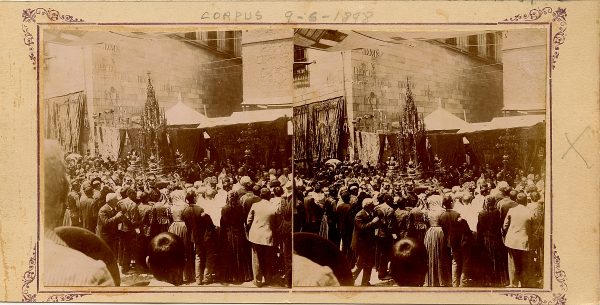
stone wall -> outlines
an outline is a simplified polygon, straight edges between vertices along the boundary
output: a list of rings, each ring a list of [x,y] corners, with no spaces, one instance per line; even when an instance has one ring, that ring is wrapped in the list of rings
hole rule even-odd
[[[228,60],[227,56],[165,36],[155,37],[132,38],[104,32],[86,34],[86,39],[96,42],[91,47],[91,71],[84,71],[91,74],[93,92],[86,92],[93,100],[93,111],[96,113],[122,106],[135,108],[143,106],[146,100],[147,77],[149,71],[159,104],[166,109],[175,104],[180,92],[184,103],[202,113],[206,105],[207,115],[211,117],[229,115],[232,111],[239,110],[242,97],[242,72],[240,59]],[[49,73],[61,73],[58,69]],[[74,66],[80,65],[75,61]]]
[[[307,62],[315,62],[307,67],[310,74],[309,80],[310,84],[308,87],[294,88],[294,105],[298,106],[303,104],[321,101],[341,96],[345,96],[344,91],[344,83],[343,58],[342,52],[330,52],[313,49],[306,49]]]
[[[292,104],[292,87],[293,41],[293,31],[291,30],[260,30],[244,31],[242,34],[242,55],[244,59],[243,74],[243,95],[244,105],[271,105]]]
[[[373,119],[367,119],[357,126],[360,129],[378,130],[384,128],[382,122],[390,123],[399,120],[405,101],[407,77],[412,86],[412,94],[419,112],[426,116],[437,108],[439,102],[447,110],[462,119],[466,116],[468,122],[488,121],[493,117],[499,114],[503,104],[502,65],[478,59],[468,55],[426,42],[413,42],[404,44],[384,45],[377,46],[373,49],[352,50],[352,84],[354,118],[374,115]]]
[[[546,106],[547,88],[547,71],[548,67],[547,54],[547,32],[543,29],[525,29],[521,30],[506,31],[502,47],[504,66],[504,109],[509,110],[545,110]]]

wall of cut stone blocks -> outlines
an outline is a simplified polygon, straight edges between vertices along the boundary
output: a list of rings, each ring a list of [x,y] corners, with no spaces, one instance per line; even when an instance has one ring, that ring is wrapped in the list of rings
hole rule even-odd
[[[377,46],[372,49],[353,50],[351,54],[353,70],[352,75],[353,83],[352,87],[354,118],[375,116],[363,122],[365,128],[376,130],[384,128],[381,123],[399,121],[405,102],[407,77],[412,85],[412,95],[419,112],[426,116],[437,108],[439,104],[454,115],[469,122],[489,121],[493,117],[499,115],[503,104],[502,65],[483,60],[426,42],[411,42],[412,46],[408,44],[395,44],[391,46]]]
[[[293,57],[293,31],[291,30],[262,30],[244,31],[242,34],[242,55],[244,59],[243,78],[243,98],[245,102],[257,104],[283,104],[292,102],[292,87],[293,81],[292,77]]]
[[[184,103],[202,113],[206,112],[209,117],[229,115],[233,111],[239,110],[242,98],[242,71],[240,59],[230,60],[226,57],[215,52],[181,41],[166,37],[156,39],[118,39],[93,46],[92,65],[94,112],[99,112],[119,106],[134,107],[144,106],[147,96],[147,78],[150,73],[156,97],[161,107],[167,109],[176,103],[180,94]]]
[[[294,105],[300,105],[329,99],[345,95],[344,90],[344,81],[343,60],[341,52],[330,52],[313,49],[306,49],[307,62],[315,62],[308,66],[310,77],[310,87],[294,88]]]

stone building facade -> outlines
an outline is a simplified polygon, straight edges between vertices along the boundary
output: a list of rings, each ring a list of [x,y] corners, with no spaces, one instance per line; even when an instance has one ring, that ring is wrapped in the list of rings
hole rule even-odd
[[[66,45],[50,41],[44,44],[44,55],[47,59],[43,71],[43,77],[45,81],[44,99],[83,90],[90,102],[88,109],[95,115],[108,112],[121,113],[123,117],[135,115],[136,109],[142,108],[146,100],[146,91],[149,75],[152,80],[157,100],[162,108],[167,109],[176,103],[180,94],[185,104],[210,117],[225,116],[241,109],[242,93],[242,65],[240,44],[241,32],[191,32],[167,35],[159,34],[96,32],[78,32],[79,42]]]
[[[305,61],[310,63],[308,67],[309,78],[308,85],[295,86],[294,93],[295,106],[343,95],[348,101],[349,113],[356,129],[368,131],[393,130],[402,115],[405,99],[407,80],[411,85],[412,93],[419,113],[426,116],[440,106],[458,117],[470,122],[490,121],[494,116],[500,115],[503,104],[503,70],[500,50],[496,46],[501,44],[501,33],[492,33],[492,36],[484,34],[433,41],[414,41],[398,44],[365,42],[364,47],[347,51],[331,52],[307,48]],[[495,48],[485,48],[491,44]]]

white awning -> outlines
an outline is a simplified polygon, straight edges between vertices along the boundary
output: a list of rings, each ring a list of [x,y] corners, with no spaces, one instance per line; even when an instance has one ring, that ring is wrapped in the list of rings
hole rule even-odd
[[[489,122],[475,123],[471,123],[466,127],[459,130],[458,133],[465,133],[481,131],[494,130],[501,129],[518,128],[522,128],[531,127],[539,123],[543,123],[545,120],[545,115],[524,115],[522,116],[496,117]]]
[[[440,131],[459,130],[468,126],[467,122],[461,119],[444,109],[440,107],[428,115],[424,119],[425,129],[428,131]]]
[[[261,122],[269,122],[274,121],[280,118],[287,117],[291,120],[293,113],[292,108],[286,108],[284,109],[271,109],[250,111],[234,112],[231,116],[227,117],[221,117],[208,119],[205,123],[197,125],[197,128],[210,128],[214,127],[241,124],[245,124]]]
[[[207,120],[206,116],[205,116],[194,109],[184,104],[183,102],[179,101],[172,107],[165,111],[165,116],[167,121],[167,125],[171,126],[174,125],[194,125],[199,124]]]

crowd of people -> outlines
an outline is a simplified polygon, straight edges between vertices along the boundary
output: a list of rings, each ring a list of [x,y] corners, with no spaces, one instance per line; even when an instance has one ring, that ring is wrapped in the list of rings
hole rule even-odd
[[[333,243],[341,252],[352,270],[353,284],[362,272],[360,285],[369,286],[374,268],[380,281],[394,280],[399,285],[445,287],[543,287],[544,225],[544,170],[509,168],[505,164],[495,169],[488,165],[481,167],[462,165],[427,174],[418,174],[414,167],[400,170],[393,159],[375,166],[362,163],[358,160],[329,163],[303,171],[295,170],[294,232],[305,232],[317,234]],[[410,260],[404,259],[401,268],[393,262],[410,250]]]
[[[292,181],[290,171],[273,162],[269,166],[257,163],[226,161],[218,164],[207,159],[167,170],[163,168],[162,173],[142,169],[135,154],[130,154],[124,162],[115,162],[87,155],[80,158],[62,160],[70,186],[65,200],[54,208],[60,210],[61,227],[79,227],[97,235],[110,249],[120,269],[121,276],[136,273],[151,273],[155,277],[148,285],[219,284],[242,284],[250,281],[255,286],[291,286],[291,256]],[[45,167],[45,172],[59,170]]]

